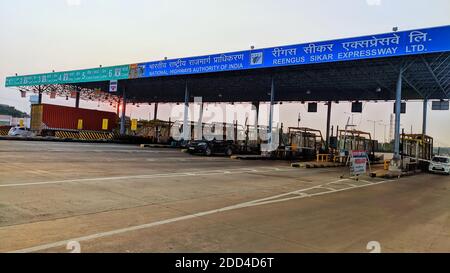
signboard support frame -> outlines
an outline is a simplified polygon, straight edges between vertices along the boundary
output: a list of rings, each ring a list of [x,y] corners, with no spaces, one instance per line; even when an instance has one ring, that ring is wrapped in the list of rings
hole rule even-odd
[[[396,110],[395,117],[395,135],[394,140],[395,138],[394,153],[394,161],[400,159],[400,132],[401,112],[401,108],[402,88],[403,72],[403,68],[400,68],[396,87],[396,99],[395,106]]]
[[[188,82],[186,78],[185,83],[185,91],[184,108],[183,127],[183,140],[185,141],[189,141],[190,139],[190,127],[188,123],[189,109],[189,98],[190,96],[188,86]]]
[[[428,103],[428,99],[426,98],[424,98],[423,105],[423,117],[422,130],[422,134],[425,135],[426,135],[427,131],[427,119]]]

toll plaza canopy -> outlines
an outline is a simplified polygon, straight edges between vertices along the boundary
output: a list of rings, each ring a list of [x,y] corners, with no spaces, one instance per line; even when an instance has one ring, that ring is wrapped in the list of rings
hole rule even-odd
[[[320,101],[343,100],[395,100],[399,75],[403,82],[401,98],[422,100],[435,99],[448,99],[450,94],[450,26],[430,28],[311,43],[284,46],[186,58],[173,59],[118,66],[10,77],[6,77],[6,87],[19,87],[49,85],[67,85],[110,92],[110,86],[118,80],[118,90],[113,93],[119,96],[125,95],[129,102],[184,102],[188,88],[190,97],[201,96],[204,102],[247,102],[271,100],[271,89],[272,83],[276,90],[275,101]]]

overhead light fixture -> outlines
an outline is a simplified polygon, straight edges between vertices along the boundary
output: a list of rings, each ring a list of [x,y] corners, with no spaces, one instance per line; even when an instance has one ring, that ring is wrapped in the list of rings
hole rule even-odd
[[[311,90],[307,90],[306,93],[306,94],[310,95],[311,94]]]
[[[380,93],[382,91],[381,87],[378,87],[376,90],[377,93]]]

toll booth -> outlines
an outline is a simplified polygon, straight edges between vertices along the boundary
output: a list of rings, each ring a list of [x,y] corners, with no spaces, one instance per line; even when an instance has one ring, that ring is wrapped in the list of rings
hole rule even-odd
[[[375,161],[375,152],[376,142],[372,140],[370,133],[362,131],[356,130],[339,130],[338,133],[337,146],[338,148],[336,152],[337,153],[339,152],[340,156],[344,156],[343,153],[345,153],[345,156],[348,156],[350,151],[366,151],[368,156],[371,161]]]
[[[431,160],[433,155],[433,138],[429,136],[422,134],[407,134],[403,133],[401,137],[401,154],[402,156],[425,160]]]
[[[313,129],[304,127],[289,127],[287,134],[284,134],[283,141],[286,145],[284,146],[285,154],[285,158],[295,158],[310,159],[315,158],[317,154],[319,154],[323,152],[325,148],[325,143],[324,139],[320,130]]]
[[[170,133],[171,129],[174,123],[170,121],[155,120],[150,121],[140,121],[138,127],[140,129],[136,132],[137,136],[143,137],[149,139],[149,142],[153,144],[168,144],[171,138]]]

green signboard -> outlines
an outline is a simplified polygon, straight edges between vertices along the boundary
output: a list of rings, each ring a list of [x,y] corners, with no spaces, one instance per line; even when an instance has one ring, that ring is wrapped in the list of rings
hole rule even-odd
[[[101,67],[97,68],[62,72],[56,72],[24,76],[15,76],[6,78],[6,87],[19,86],[44,85],[55,84],[66,84],[73,83],[92,82],[116,80],[128,79],[130,69],[129,65],[121,65],[123,66]]]

